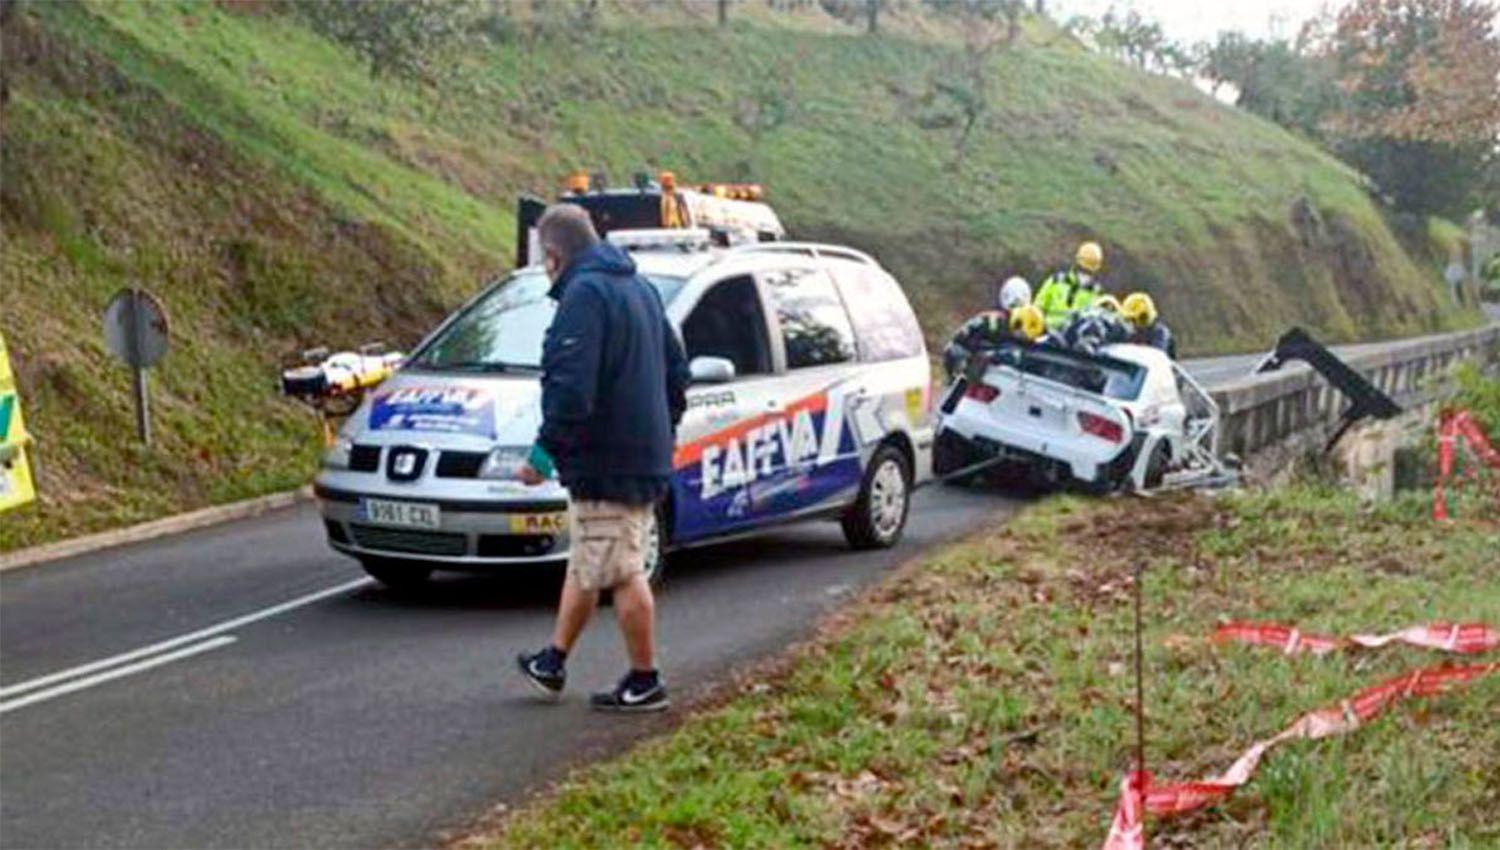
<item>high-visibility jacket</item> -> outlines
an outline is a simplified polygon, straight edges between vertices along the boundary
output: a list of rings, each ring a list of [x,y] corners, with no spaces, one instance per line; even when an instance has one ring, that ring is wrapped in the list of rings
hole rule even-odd
[[[1099,294],[1098,282],[1083,283],[1075,270],[1055,272],[1044,280],[1033,302],[1043,313],[1049,329],[1055,331],[1065,328],[1074,313],[1089,306]]]

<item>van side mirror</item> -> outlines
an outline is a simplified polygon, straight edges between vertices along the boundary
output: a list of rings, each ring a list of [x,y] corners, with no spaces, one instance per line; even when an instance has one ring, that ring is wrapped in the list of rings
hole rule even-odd
[[[736,371],[733,362],[725,358],[712,356],[700,356],[692,359],[689,364],[691,379],[692,383],[723,383],[731,381],[735,378]]]

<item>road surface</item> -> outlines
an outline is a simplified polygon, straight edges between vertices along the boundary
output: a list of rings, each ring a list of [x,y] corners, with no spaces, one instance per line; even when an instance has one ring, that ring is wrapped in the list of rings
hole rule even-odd
[[[560,706],[539,704],[512,672],[512,655],[545,640],[551,623],[554,586],[544,581],[463,577],[440,579],[427,593],[405,598],[372,585],[353,562],[326,550],[314,508],[306,505],[263,517],[0,575],[0,829],[5,847],[372,847],[429,845],[442,831],[463,826],[492,805],[557,777],[567,765],[609,753],[664,725],[664,719],[600,717],[585,708],[587,690],[608,686],[622,670],[618,635],[606,619],[593,625],[570,661],[570,691]],[[807,634],[822,614],[899,562],[1015,509],[1018,501],[999,493],[930,487],[916,495],[906,540],[894,552],[847,552],[836,524],[810,524],[749,542],[693,552],[670,574],[659,604],[663,666],[678,696],[697,694],[738,665],[767,656]],[[1193,369],[1209,384],[1244,374],[1259,355],[1194,362]]]
[[[541,644],[549,634],[555,586],[538,580],[440,579],[427,594],[405,599],[368,583],[354,562],[326,550],[314,508],[305,505],[268,516],[0,576],[0,825],[5,847],[414,847],[559,773],[562,765],[617,749],[662,724],[663,719],[602,717],[586,709],[587,690],[609,686],[622,671],[623,654],[611,621],[596,622],[570,660],[569,693],[561,706],[538,704],[512,671],[513,653]],[[659,601],[663,666],[678,694],[693,693],[741,663],[765,656],[806,635],[823,613],[903,559],[1014,508],[1016,501],[997,494],[932,487],[917,494],[906,542],[890,553],[850,553],[833,522],[794,527],[768,538],[693,552],[671,574]],[[16,685],[163,642],[156,651],[21,692]],[[25,699],[123,669],[129,673],[29,704]],[[212,627],[269,609],[272,615],[216,631]],[[276,613],[273,607],[311,596],[313,601]]]

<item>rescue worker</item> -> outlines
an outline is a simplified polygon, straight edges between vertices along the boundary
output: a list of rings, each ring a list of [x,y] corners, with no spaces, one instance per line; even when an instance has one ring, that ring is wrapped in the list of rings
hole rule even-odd
[[[957,331],[944,351],[943,359],[945,371],[950,381],[963,371],[966,363],[973,354],[996,349],[1012,339],[1010,316],[1015,309],[1031,302],[1031,289],[1029,283],[1019,276],[1012,276],[1000,287],[997,297],[997,309],[985,310],[972,317]]]
[[[1177,356],[1175,340],[1166,324],[1160,321],[1159,315],[1152,298],[1144,292],[1135,292],[1127,296],[1121,306],[1121,315],[1131,328],[1131,342],[1158,348],[1175,360]]]
[[[1009,325],[1013,338],[1028,343],[1034,343],[1041,339],[1046,332],[1045,316],[1035,304],[1024,304],[1011,312],[1009,319]]]
[[[1121,310],[1121,304],[1113,295],[1106,293],[1099,295],[1087,309],[1092,312],[1108,314],[1119,317]]]
[[[1130,341],[1131,329],[1117,314],[1105,309],[1088,309],[1075,314],[1073,318],[1059,334],[1064,345],[1068,348],[1093,354],[1102,346]]]
[[[1103,266],[1103,250],[1097,242],[1089,241],[1081,244],[1076,252],[1073,265],[1069,270],[1057,272],[1043,281],[1034,302],[1046,317],[1048,328],[1055,331],[1063,329],[1069,322],[1073,313],[1089,306],[1101,294],[1097,277]]]

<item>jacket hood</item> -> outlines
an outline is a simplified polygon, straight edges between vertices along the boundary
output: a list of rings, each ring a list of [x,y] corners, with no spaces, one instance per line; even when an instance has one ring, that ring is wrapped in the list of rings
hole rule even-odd
[[[632,275],[636,273],[636,265],[631,257],[624,251],[611,243],[600,241],[575,257],[563,271],[549,291],[550,297],[560,300],[563,291],[571,280],[578,276],[587,274]]]

